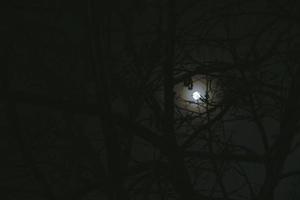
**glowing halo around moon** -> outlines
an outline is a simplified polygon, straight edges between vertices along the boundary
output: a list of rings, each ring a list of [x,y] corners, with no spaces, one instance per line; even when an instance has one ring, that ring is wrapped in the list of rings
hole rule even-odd
[[[217,100],[218,99],[215,94],[215,91],[217,87],[214,81],[210,81],[208,80],[204,77],[200,75],[197,75],[192,77],[192,87],[188,87],[181,83],[176,84],[174,88],[175,94],[175,104],[181,109],[192,112],[197,112],[197,113],[205,111],[206,108],[207,110],[207,102],[212,102]]]

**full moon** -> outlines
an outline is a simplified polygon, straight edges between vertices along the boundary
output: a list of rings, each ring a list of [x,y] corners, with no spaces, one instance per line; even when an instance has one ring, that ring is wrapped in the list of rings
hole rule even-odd
[[[192,95],[193,99],[197,101],[198,100],[199,100],[201,96],[199,92],[197,91],[195,91]]]
[[[217,94],[218,96],[217,84],[215,80],[209,80],[210,77],[200,75],[196,75],[190,78],[192,78],[192,87],[188,87],[188,86],[181,82],[180,82],[174,86],[175,96],[175,103],[178,107],[180,109],[183,111],[187,111],[188,114],[190,111],[194,113],[200,113],[206,110],[207,108],[206,106],[209,99],[210,106],[211,104],[212,106],[214,102],[218,101],[218,99]]]

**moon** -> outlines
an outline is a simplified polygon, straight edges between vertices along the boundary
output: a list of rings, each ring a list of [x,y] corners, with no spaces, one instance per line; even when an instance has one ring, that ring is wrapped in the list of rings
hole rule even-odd
[[[192,95],[193,99],[196,101],[200,99],[201,98],[201,94],[197,91],[195,91]]]
[[[192,76],[193,86],[194,87],[190,88],[181,83],[176,84],[174,88],[175,94],[175,103],[178,107],[180,109],[183,111],[188,113],[190,111],[195,113],[204,112],[207,108],[206,106],[209,99],[210,105],[212,105],[220,99],[220,95],[218,92],[218,85],[216,80],[209,79],[205,76],[199,75]],[[210,98],[208,99],[205,98]]]

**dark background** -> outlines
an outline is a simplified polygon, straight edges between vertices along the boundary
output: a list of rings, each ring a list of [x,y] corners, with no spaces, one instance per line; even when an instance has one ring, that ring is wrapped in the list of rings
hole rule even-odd
[[[94,0],[78,1],[38,0],[19,1],[13,0],[1,5],[1,47],[0,142],[1,153],[0,178],[0,197],[5,200],[18,199],[43,200],[88,199],[131,200],[135,199],[230,200],[299,199],[299,176],[300,62],[299,2],[295,0],[253,1],[231,0],[124,0],[98,1]],[[218,94],[217,98],[204,95],[201,112],[195,112],[178,106],[173,96],[181,94],[174,87],[191,87],[194,76],[200,76],[216,85],[212,90]]]

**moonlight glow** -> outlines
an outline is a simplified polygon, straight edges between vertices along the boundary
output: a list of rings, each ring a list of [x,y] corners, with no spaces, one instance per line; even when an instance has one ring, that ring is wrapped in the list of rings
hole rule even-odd
[[[189,111],[198,113],[199,112],[203,112],[208,108],[206,107],[208,100],[207,98],[209,97],[210,106],[211,105],[218,101],[217,92],[217,85],[215,81],[207,80],[211,77],[196,75],[190,78],[192,78],[192,87],[189,87],[185,85],[181,82],[175,85],[174,90],[176,95],[175,96],[175,104],[183,111]]]
[[[197,101],[198,100],[199,100],[201,96],[199,92],[197,91],[195,91],[192,95],[193,99]]]

